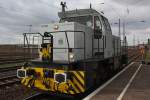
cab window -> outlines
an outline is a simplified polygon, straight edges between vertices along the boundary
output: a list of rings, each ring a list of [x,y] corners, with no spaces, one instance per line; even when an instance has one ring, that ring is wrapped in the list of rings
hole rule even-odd
[[[94,16],[94,28],[97,29],[102,29],[102,25],[100,20],[98,16]]]
[[[110,25],[108,21],[105,17],[102,16],[102,18],[104,26],[107,31],[111,31]]]
[[[94,16],[94,37],[98,39],[102,38],[102,24],[99,18],[99,16]]]
[[[90,15],[86,15],[88,16],[79,16],[75,17],[63,18],[60,20],[60,23],[67,22],[75,22],[85,25],[89,27],[92,27],[92,16]]]

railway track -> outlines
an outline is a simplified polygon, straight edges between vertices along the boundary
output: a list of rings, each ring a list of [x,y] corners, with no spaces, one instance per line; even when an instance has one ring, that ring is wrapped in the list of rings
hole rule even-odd
[[[7,76],[0,78],[0,87],[4,87],[13,85],[14,84],[18,84],[20,81],[17,77],[16,75],[10,75],[12,76]]]
[[[47,93],[38,93],[34,94],[22,100],[81,100],[77,98],[76,99],[72,97],[73,98],[69,97],[71,98],[66,97],[62,97],[54,95],[51,95]]]
[[[34,94],[22,100],[33,100],[37,98],[38,97],[42,96],[42,93],[38,93]]]
[[[29,54],[31,53],[25,53],[21,52],[23,53],[19,53],[16,51],[15,53],[10,51],[11,52],[3,52],[5,53],[0,52],[0,64],[9,64],[7,63],[12,64],[10,63],[24,62],[26,60],[30,60],[38,57],[39,54],[37,53]]]
[[[22,68],[20,67],[24,64],[22,63],[20,63],[20,64],[12,66],[13,67],[0,68],[0,77],[11,76],[12,75],[16,75],[17,71],[18,68]]]
[[[0,59],[0,64],[6,64],[17,63],[24,62],[26,60],[34,59],[34,57],[25,58],[21,57],[23,58],[17,58],[9,59],[11,58]]]
[[[17,84],[21,81],[17,78],[16,74],[16,70],[22,66],[20,65],[16,66],[4,68],[1,68],[0,71],[0,88],[3,87],[10,86],[14,84]]]
[[[24,64],[21,64],[16,66],[4,68],[0,68],[0,73],[4,73],[4,72],[16,70],[22,66]]]
[[[139,54],[132,56],[133,57],[129,59],[131,60],[128,61],[128,64],[132,62],[133,61],[137,60],[141,55],[142,54]]]

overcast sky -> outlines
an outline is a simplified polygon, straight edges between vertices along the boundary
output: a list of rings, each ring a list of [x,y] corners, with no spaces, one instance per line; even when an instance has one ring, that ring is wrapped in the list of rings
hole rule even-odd
[[[29,30],[29,26],[27,25],[33,25],[32,30],[32,32],[36,32],[38,30],[37,27],[41,24],[46,24],[54,21],[58,21],[59,17],[58,19],[57,12],[61,10],[60,1],[66,1],[67,3],[67,10],[74,9],[79,8],[77,9],[89,8],[90,3],[92,3],[92,7],[97,10],[99,11],[103,11],[105,16],[108,18],[111,24],[113,32],[113,34],[118,35],[118,25],[113,24],[117,22],[120,17],[122,23],[124,20],[126,23],[126,33],[128,41],[128,42],[131,46],[133,43],[133,39],[134,35],[137,44],[138,39],[140,43],[146,42],[148,37],[150,37],[150,20],[149,22],[150,16],[150,1],[148,0],[0,0],[0,36],[0,44],[5,43],[21,43],[22,41],[22,33],[24,32],[28,32]],[[139,21],[145,21],[145,23],[141,22]],[[103,3],[105,4],[100,4]]]

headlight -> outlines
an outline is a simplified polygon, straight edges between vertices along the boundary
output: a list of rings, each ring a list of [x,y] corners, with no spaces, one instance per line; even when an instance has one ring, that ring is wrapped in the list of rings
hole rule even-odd
[[[67,77],[66,73],[56,73],[55,72],[54,77],[55,82],[59,83],[66,82],[67,78]]]
[[[57,26],[56,24],[54,27],[54,30],[58,30],[59,28],[58,24]]]
[[[74,58],[74,54],[73,53],[69,53],[69,58],[72,59]]]
[[[36,73],[34,69],[18,69],[17,72],[17,77],[19,78],[32,77],[40,77],[40,73]]]
[[[24,78],[28,75],[27,74],[25,69],[18,69],[17,72],[17,77],[20,78]]]

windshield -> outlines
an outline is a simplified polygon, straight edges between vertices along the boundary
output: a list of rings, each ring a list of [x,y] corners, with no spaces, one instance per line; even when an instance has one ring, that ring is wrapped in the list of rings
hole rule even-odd
[[[91,27],[92,27],[92,16],[88,15],[90,16],[82,16],[74,17],[64,18],[60,20],[60,23],[67,22],[77,22],[84,25]]]

